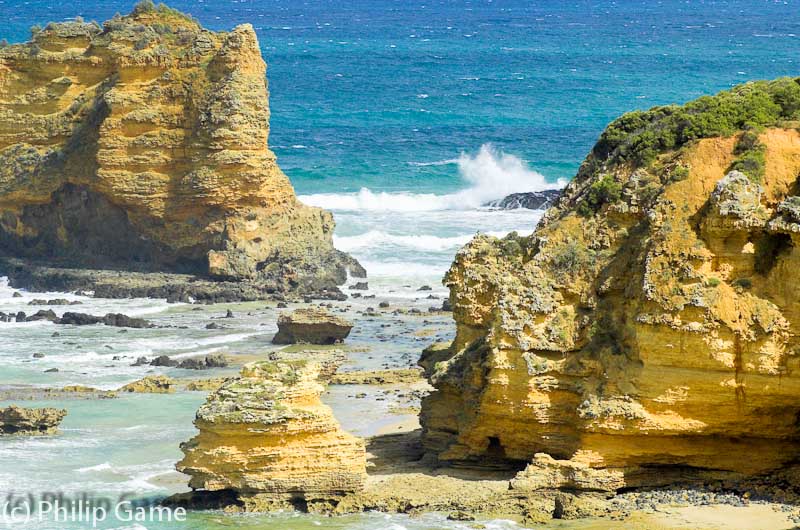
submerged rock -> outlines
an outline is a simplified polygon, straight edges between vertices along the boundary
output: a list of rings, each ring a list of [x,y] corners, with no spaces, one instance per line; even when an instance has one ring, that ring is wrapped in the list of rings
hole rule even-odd
[[[204,493],[228,491],[246,511],[260,511],[289,506],[308,508],[314,504],[334,504],[345,495],[362,490],[367,475],[364,442],[341,430],[330,409],[319,400],[323,388],[317,381],[320,368],[317,363],[301,361],[265,361],[248,365],[242,369],[240,377],[227,382],[209,396],[207,401],[199,410],[194,422],[200,434],[180,447],[186,456],[176,466],[177,470],[191,476],[189,486],[201,497]]]
[[[30,435],[43,435],[56,433],[59,425],[67,414],[67,410],[51,408],[23,408],[15,406],[11,406],[6,408],[0,408],[0,434],[7,435],[13,434]]]
[[[290,313],[282,313],[278,319],[278,332],[273,339],[274,344],[289,344],[304,343],[322,345],[327,345],[342,342],[349,334],[353,326],[352,322],[332,314],[325,309],[317,308],[307,308],[296,310]]]

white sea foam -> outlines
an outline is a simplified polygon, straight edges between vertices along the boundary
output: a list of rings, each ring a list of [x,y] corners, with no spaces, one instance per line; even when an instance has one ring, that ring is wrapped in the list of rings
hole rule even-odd
[[[403,235],[393,234],[378,230],[372,230],[365,233],[353,236],[334,236],[334,245],[340,250],[347,252],[352,252],[364,249],[374,249],[382,246],[386,247],[401,248],[431,252],[450,250],[456,250],[470,241],[476,234],[466,234],[448,237],[441,237],[433,235]],[[497,232],[493,231],[486,234],[498,237],[504,237],[509,232]],[[532,231],[517,232],[521,235],[528,235]]]
[[[419,194],[404,192],[374,192],[367,188],[362,188],[358,193],[338,194],[333,193],[305,195],[299,198],[308,204],[332,210],[359,210],[415,212],[446,210],[464,210],[477,208],[489,201],[503,198],[512,193],[544,190],[564,186],[564,182],[548,182],[544,176],[528,167],[526,163],[518,157],[498,151],[489,144],[484,144],[476,156],[462,154],[456,161],[462,179],[470,186],[465,189],[451,194],[439,195],[431,193]],[[440,163],[450,163],[449,159]]]

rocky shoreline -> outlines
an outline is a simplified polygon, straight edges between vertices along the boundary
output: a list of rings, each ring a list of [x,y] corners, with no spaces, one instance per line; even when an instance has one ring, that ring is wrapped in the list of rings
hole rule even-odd
[[[194,275],[163,272],[142,272],[123,270],[65,268],[30,260],[15,258],[0,257],[0,276],[8,277],[10,286],[35,292],[92,292],[94,297],[114,299],[142,298],[165,299],[170,302],[226,303],[263,300],[280,301],[309,298],[328,300],[343,300],[347,298],[339,288],[325,284],[317,288],[312,284],[303,289],[288,291],[278,289],[272,284],[255,280],[226,281]],[[353,263],[350,274],[365,277],[367,271]]]

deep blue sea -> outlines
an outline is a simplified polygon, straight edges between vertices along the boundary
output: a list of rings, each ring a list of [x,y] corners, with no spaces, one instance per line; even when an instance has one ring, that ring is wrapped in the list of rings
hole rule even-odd
[[[491,214],[475,209],[484,202],[515,191],[539,189],[571,177],[605,125],[623,112],[659,104],[678,103],[752,79],[800,74],[800,3],[793,1],[657,1],[387,0],[174,0],[169,4],[191,14],[211,29],[224,30],[248,21],[255,26],[266,59],[271,96],[271,146],[304,201],[334,210],[338,220],[337,245],[361,259],[377,282],[436,281],[459,246],[478,230],[490,232],[531,231],[539,215],[533,213]],[[0,0],[0,35],[12,42],[27,40],[30,25],[75,17],[101,21],[131,10],[131,0],[84,0],[80,2]]]

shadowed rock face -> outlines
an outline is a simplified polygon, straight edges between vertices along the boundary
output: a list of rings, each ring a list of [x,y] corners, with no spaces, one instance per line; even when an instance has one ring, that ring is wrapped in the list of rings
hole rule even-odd
[[[212,33],[176,11],[165,9],[144,10],[106,22],[104,27],[75,22],[50,24],[28,43],[0,49],[0,253],[75,266],[180,271],[226,279],[256,279],[283,288],[312,284],[315,288],[344,283],[347,267],[358,273],[363,271],[352,259],[332,248],[333,218],[328,212],[300,204],[268,145],[269,111],[264,64],[253,28],[245,24],[228,33]]]
[[[450,350],[428,351],[423,362],[437,391],[423,401],[422,420],[426,450],[444,461],[529,463],[513,486],[521,490],[560,487],[603,491],[706,477],[737,477],[771,471],[798,457],[800,398],[797,351],[800,326],[800,247],[797,200],[800,165],[800,133],[772,126],[758,133],[758,152],[764,155],[763,177],[757,178],[735,171],[742,135],[704,138],[659,154],[654,163],[635,165],[613,157],[601,161],[593,154],[531,237],[511,236],[502,240],[480,235],[459,252],[446,278],[458,331]]]

